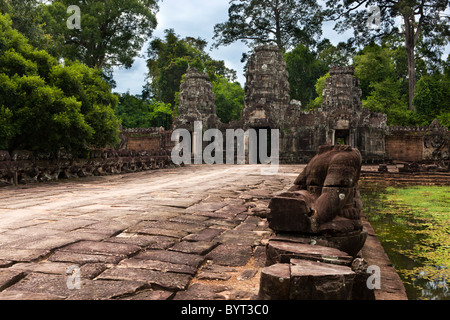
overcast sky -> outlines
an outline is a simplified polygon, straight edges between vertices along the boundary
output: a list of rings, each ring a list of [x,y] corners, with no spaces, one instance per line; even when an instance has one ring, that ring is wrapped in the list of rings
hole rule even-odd
[[[188,36],[196,38],[199,37],[207,41],[209,46],[213,43],[214,25],[220,23],[227,21],[228,17],[229,0],[164,0],[158,4],[160,8],[157,15],[158,27],[154,32],[152,39],[157,38],[164,38],[164,30],[172,28],[175,32],[183,38]],[[134,65],[131,69],[115,69],[114,76],[117,86],[114,91],[122,93],[128,91],[132,94],[140,94],[145,81],[147,70],[145,58],[136,58]],[[216,60],[224,60],[227,67],[237,71],[238,80],[242,86],[245,84],[245,78],[243,72],[243,65],[240,61],[243,53],[248,51],[247,46],[237,41],[235,44],[210,51],[209,53],[212,58]],[[341,41],[345,41],[352,31],[340,35],[334,32],[332,23],[328,23],[323,25],[323,38],[328,38],[335,45]],[[141,55],[145,56],[147,50],[148,44],[142,49]]]
[[[209,46],[213,43],[214,25],[228,20],[228,16],[229,0],[163,0],[160,4],[160,9],[157,15],[158,27],[154,32],[152,39],[157,38],[164,38],[164,30],[172,28],[179,35],[183,38],[188,36],[197,38],[197,36],[207,41]],[[113,91],[122,93],[129,90],[131,94],[141,94],[147,71],[146,58],[136,58],[134,65],[131,69],[119,68],[115,69],[114,76],[117,86]],[[238,80],[243,87],[245,80],[243,72],[243,65],[240,61],[243,53],[248,51],[247,46],[240,42],[236,42],[235,44],[221,47],[217,50],[213,50],[208,52],[213,59],[218,60],[224,60],[227,67],[237,71]],[[344,39],[346,36],[337,35],[333,32],[334,37],[326,33],[332,32],[332,25],[324,26],[324,37],[331,39],[333,43],[338,43],[337,39]],[[145,55],[149,44],[146,44],[140,54]]]

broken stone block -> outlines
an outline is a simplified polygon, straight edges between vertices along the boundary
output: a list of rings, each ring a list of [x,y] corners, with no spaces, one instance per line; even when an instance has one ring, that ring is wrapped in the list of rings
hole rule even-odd
[[[296,259],[291,259],[290,266],[290,282],[289,299],[294,300],[351,300],[352,296],[352,290],[355,274],[350,267],[331,264],[313,261]]]
[[[294,197],[297,195],[293,192],[289,192],[275,197],[270,201],[270,211],[268,214],[269,227],[276,232],[301,232],[306,233],[311,231],[311,223],[307,214],[311,211],[306,202],[300,197]]]
[[[268,267],[263,268],[261,272],[260,285],[259,299],[264,300],[289,300],[290,284],[290,264],[275,264]]]
[[[266,265],[269,266],[278,263],[288,263],[292,258],[312,260],[342,265],[350,265],[353,259],[351,256],[337,249],[323,246],[291,242],[286,241],[270,240],[267,246],[266,256],[267,255]]]

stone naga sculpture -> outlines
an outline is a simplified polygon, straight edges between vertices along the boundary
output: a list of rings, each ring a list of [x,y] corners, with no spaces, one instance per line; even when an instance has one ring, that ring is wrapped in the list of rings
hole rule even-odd
[[[313,234],[344,234],[362,230],[362,225],[360,220],[362,205],[357,184],[360,176],[362,160],[360,152],[350,146],[321,146],[319,151],[295,181],[293,187],[288,191],[273,198],[269,206],[271,210],[268,216],[270,228],[277,232]]]

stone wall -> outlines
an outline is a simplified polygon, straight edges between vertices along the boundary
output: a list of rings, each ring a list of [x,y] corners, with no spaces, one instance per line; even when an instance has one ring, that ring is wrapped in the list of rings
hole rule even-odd
[[[113,174],[137,172],[147,170],[151,170],[173,166],[170,158],[170,154],[166,150],[141,152],[108,150],[106,151],[92,150],[87,159],[76,159],[67,154],[61,152],[57,156],[53,158],[46,154],[36,154],[29,151],[18,150],[11,153],[7,151],[0,151],[0,186],[10,185],[25,184],[92,176],[100,176]]]
[[[160,128],[149,128],[127,129],[123,130],[120,135],[121,141],[120,145],[118,149],[122,151],[149,151],[170,150],[173,144],[171,138],[172,131],[167,131],[162,127]]]
[[[417,162],[426,161],[433,161],[450,160],[450,134],[447,127],[443,126],[435,119],[428,127],[389,127],[385,134],[386,148],[386,159],[393,161]]]
[[[424,140],[422,135],[415,135],[410,132],[396,132],[396,133],[385,136],[386,146],[386,155],[387,159],[402,161],[414,161],[414,162],[423,160],[423,150]]]

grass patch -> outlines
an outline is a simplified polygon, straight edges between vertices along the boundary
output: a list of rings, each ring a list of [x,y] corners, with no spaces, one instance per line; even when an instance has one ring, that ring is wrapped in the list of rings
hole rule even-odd
[[[450,278],[450,186],[412,186],[398,188],[390,187],[367,191],[363,198],[364,207],[375,230],[402,279],[407,284],[415,287],[418,292],[424,292],[431,288],[438,290],[440,298],[448,297]]]

